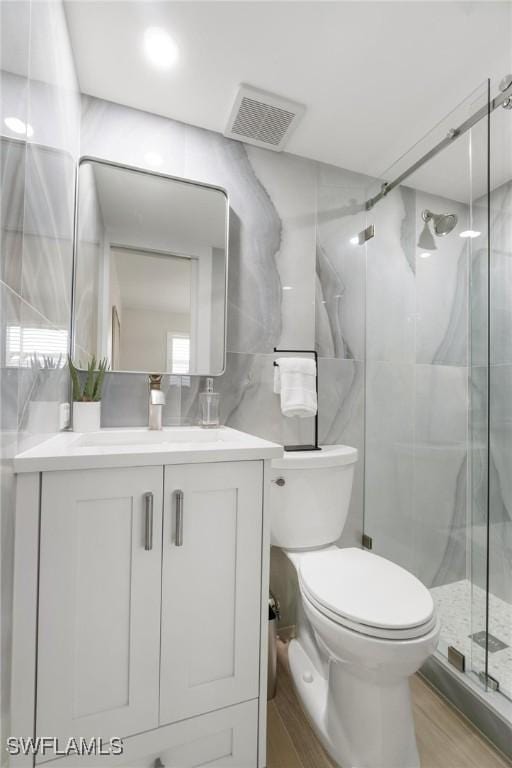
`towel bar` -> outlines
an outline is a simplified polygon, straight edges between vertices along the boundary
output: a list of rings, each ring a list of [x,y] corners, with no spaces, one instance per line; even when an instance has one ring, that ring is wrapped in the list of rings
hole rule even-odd
[[[298,349],[294,350],[286,349],[279,349],[274,346],[274,353],[287,353],[310,354],[314,355],[316,372],[316,377],[315,381],[317,400],[317,407],[315,417],[315,440],[314,444],[284,446],[284,450],[288,452],[308,451],[317,450],[321,450],[321,448],[318,444],[318,422],[319,400],[318,392],[319,390],[318,381],[318,355],[316,350]],[[274,366],[278,366],[278,362],[274,361]]]

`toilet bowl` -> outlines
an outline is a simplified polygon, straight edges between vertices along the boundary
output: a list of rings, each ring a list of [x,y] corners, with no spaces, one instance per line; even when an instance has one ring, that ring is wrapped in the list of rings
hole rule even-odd
[[[419,768],[408,680],[436,649],[440,628],[430,593],[419,580],[400,566],[363,549],[340,549],[332,545],[341,534],[347,516],[357,451],[347,446],[325,446],[322,451],[288,454],[272,463],[272,543],[282,548],[296,570],[300,595],[297,611],[296,634],[289,647],[290,670],[298,696],[315,731],[332,758],[344,768]]]

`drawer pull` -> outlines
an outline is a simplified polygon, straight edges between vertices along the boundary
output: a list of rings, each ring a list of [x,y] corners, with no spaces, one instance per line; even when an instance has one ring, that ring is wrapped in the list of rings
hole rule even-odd
[[[153,546],[153,507],[154,497],[152,492],[148,492],[144,494],[145,516],[145,550],[148,551],[152,550]]]
[[[175,511],[176,515],[175,520],[175,546],[179,547],[183,546],[183,530],[184,508],[184,495],[182,490],[177,490],[175,493]]]

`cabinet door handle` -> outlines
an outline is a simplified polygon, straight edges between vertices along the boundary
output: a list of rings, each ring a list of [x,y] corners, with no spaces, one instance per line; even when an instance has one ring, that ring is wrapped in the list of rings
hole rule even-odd
[[[154,496],[152,492],[148,492],[144,494],[145,516],[145,550],[148,551],[152,550],[153,546],[153,510]]]
[[[177,490],[175,493],[175,546],[179,547],[183,545],[183,529],[184,507],[184,494],[182,490]]]

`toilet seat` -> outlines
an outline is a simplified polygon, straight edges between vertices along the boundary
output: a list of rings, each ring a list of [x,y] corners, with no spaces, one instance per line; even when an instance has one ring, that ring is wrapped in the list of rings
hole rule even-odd
[[[406,570],[386,559],[364,550],[335,548],[310,552],[300,558],[298,570],[300,587],[304,597],[327,618],[346,628],[364,635],[385,639],[408,640],[424,636],[436,626],[436,619],[433,600],[427,588],[414,576]]]

